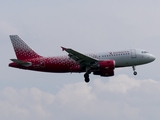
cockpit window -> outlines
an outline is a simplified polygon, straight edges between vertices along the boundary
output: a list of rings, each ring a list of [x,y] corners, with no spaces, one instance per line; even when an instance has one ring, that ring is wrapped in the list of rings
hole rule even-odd
[[[142,51],[142,53],[149,53],[146,51]]]

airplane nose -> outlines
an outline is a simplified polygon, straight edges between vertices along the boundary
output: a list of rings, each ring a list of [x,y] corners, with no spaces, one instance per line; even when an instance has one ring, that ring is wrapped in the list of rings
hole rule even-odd
[[[154,55],[150,55],[150,60],[153,61],[156,59]]]

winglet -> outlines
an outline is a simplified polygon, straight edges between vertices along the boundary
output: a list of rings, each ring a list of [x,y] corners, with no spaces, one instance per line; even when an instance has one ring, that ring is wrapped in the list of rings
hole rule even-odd
[[[67,49],[61,46],[62,50],[63,51]]]

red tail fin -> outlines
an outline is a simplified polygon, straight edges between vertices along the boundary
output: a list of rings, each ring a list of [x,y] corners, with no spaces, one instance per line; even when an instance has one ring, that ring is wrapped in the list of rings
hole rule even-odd
[[[21,60],[29,59],[41,57],[40,55],[39,55],[30,48],[18,35],[10,35],[10,38],[15,52],[18,59]]]

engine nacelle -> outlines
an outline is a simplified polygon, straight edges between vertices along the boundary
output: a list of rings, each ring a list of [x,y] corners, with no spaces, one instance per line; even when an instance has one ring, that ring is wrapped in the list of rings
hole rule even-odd
[[[99,62],[99,66],[100,70],[114,70],[115,66],[115,61],[113,60],[108,60],[106,61],[101,61]]]
[[[98,75],[106,77],[113,76],[114,76],[114,70],[99,70],[101,71],[97,71],[93,72],[94,75]]]
[[[95,70],[93,73],[95,75],[106,76],[104,77],[110,76],[114,76],[115,62],[114,60],[108,60],[106,61],[100,61],[97,66],[94,66]]]

